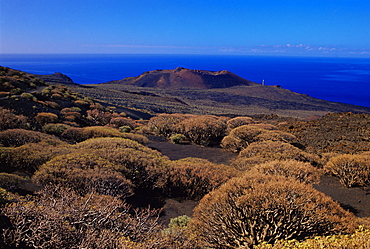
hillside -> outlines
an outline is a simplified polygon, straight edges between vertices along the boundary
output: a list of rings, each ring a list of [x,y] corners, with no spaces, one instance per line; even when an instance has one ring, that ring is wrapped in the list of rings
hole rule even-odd
[[[175,70],[158,70],[145,73],[139,76],[100,84],[78,86],[65,82],[75,91],[114,105],[136,109],[153,115],[157,113],[183,113],[237,116],[268,114],[273,114],[290,117],[305,118],[313,116],[321,116],[333,112],[349,112],[370,114],[370,108],[316,99],[304,94],[296,93],[278,86],[270,86],[253,83],[227,71],[213,72],[179,68]]]

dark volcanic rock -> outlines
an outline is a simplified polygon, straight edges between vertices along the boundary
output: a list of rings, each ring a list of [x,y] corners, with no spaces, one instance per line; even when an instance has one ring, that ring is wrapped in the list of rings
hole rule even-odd
[[[136,77],[130,77],[118,81],[108,82],[109,83],[117,83],[142,87],[148,87],[166,89],[201,89],[226,88],[236,86],[247,86],[258,85],[257,83],[249,81],[226,70],[220,71],[193,70],[179,67],[173,70],[157,70],[146,72]]]

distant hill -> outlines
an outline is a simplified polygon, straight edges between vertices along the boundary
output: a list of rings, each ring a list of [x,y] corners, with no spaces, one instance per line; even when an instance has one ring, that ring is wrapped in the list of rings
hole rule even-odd
[[[130,85],[140,87],[148,87],[164,89],[203,89],[224,88],[236,86],[248,86],[257,85],[257,83],[249,81],[226,70],[220,71],[193,70],[180,67],[173,70],[159,70],[149,71],[135,77],[131,77],[116,81],[109,82],[109,83]]]

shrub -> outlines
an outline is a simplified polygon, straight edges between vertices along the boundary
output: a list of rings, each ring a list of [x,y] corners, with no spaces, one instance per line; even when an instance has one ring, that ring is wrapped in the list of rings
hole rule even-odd
[[[259,164],[261,164],[271,160],[272,159],[262,157],[260,156],[255,156],[253,157],[238,157],[233,160],[232,159],[231,166],[232,166],[238,170],[243,171],[247,171],[251,169],[255,166]]]
[[[37,143],[27,144],[20,146],[4,152],[4,156],[1,156],[1,161],[4,160],[8,167],[12,167],[16,169],[20,169],[32,173],[36,170],[44,163],[56,156],[68,153],[73,149],[67,144],[57,140],[54,141],[45,141]]]
[[[106,112],[102,110],[102,107],[98,106],[94,106],[92,107],[97,109],[88,110],[87,113],[87,120],[88,120],[94,125],[108,125],[112,117],[112,115],[110,112]]]
[[[353,155],[345,154],[333,157],[329,161],[324,167],[327,172],[339,178],[339,181],[346,187],[370,185],[370,155]]]
[[[13,174],[4,173],[0,173],[0,188],[6,189],[8,191],[13,191],[19,189],[24,182],[25,181],[24,178],[21,177],[17,175]]]
[[[149,142],[149,140],[145,137],[139,134],[123,133],[114,128],[110,127],[102,126],[90,126],[92,127],[79,128],[71,127],[65,130],[61,135],[63,137],[70,140],[78,142],[81,142],[90,138],[107,137],[121,137],[130,139],[141,143],[144,144]]]
[[[111,119],[109,124],[114,127],[116,128],[124,126],[127,126],[131,128],[132,129],[136,128],[138,126],[134,120],[128,118],[120,117],[115,117]]]
[[[236,117],[227,121],[227,128],[230,132],[233,129],[243,125],[246,125],[254,123],[253,119],[250,117]]]
[[[309,184],[314,184],[319,183],[321,175],[321,171],[314,167],[309,163],[293,160],[287,160],[283,161],[276,160],[254,166],[252,170],[263,174],[270,175],[277,175],[286,177],[290,177],[302,182]]]
[[[191,226],[201,240],[207,241],[209,247],[216,248],[228,248],[251,247],[263,242],[272,243],[281,239],[303,239],[319,235],[327,235],[352,232],[354,228],[354,215],[342,209],[340,205],[311,186],[292,179],[288,180],[284,177],[255,174],[247,174],[242,177],[231,179],[219,188],[206,195],[195,209]]]
[[[209,116],[205,115],[203,116],[198,116],[186,119],[177,124],[175,128],[177,133],[185,135],[190,141],[200,145],[204,145],[206,146],[212,144],[217,144],[220,142],[226,131],[226,122],[221,118],[214,116]]]
[[[125,148],[115,149],[103,148],[95,152],[100,155],[116,165],[117,165],[117,171],[121,172],[126,178],[132,181],[132,182],[138,190],[146,190],[163,189],[166,183],[168,172],[167,159],[160,154],[148,148],[146,149],[139,150],[131,148]]]
[[[166,182],[166,179],[168,167],[168,159],[158,152],[142,145],[139,143],[128,139],[120,138],[96,138],[94,139],[90,139],[75,145],[75,148],[82,149],[87,149],[94,150],[94,153],[104,158],[117,166],[116,170],[120,172],[135,185],[137,189],[154,189],[163,188]]]
[[[4,108],[0,107],[0,131],[2,130],[18,128],[27,128],[28,126],[26,117],[22,115],[16,115],[9,110]]]
[[[272,245],[272,244],[263,243],[263,244],[257,246],[256,249],[296,249],[301,248],[320,249],[324,248],[331,249],[342,248],[351,249],[366,248],[370,248],[370,230],[361,227],[352,234],[345,235],[320,236],[302,241],[292,240],[281,240]]]
[[[186,142],[186,137],[184,135],[180,134],[174,134],[169,137],[171,138],[169,138],[172,143],[177,144],[183,143]]]
[[[48,113],[42,112],[40,113],[39,113],[35,116],[36,122],[42,125],[44,125],[48,123],[54,123],[58,122],[58,117],[57,115],[53,113]]]
[[[245,148],[254,142],[266,141],[270,140],[271,141],[280,141],[288,143],[293,142],[296,138],[295,136],[289,133],[275,130],[271,130],[267,129],[266,125],[261,127],[256,125],[243,125],[232,130],[229,135],[223,138],[221,145],[226,150],[234,152],[238,152]]]
[[[61,136],[62,133],[69,128],[70,128],[70,126],[65,124],[47,124],[42,127],[43,132],[54,135],[59,136]]]
[[[208,160],[195,158],[187,158],[172,162],[168,175],[168,189],[171,195],[176,197],[179,196],[186,197],[192,199],[199,199],[209,192],[215,189],[232,177],[236,176],[238,172],[234,168],[224,165],[220,165],[209,162]]]
[[[269,159],[276,160],[280,160],[293,159],[298,161],[309,162],[314,165],[316,165],[318,160],[319,160],[318,156],[313,155],[305,152],[290,144],[282,142],[276,141],[265,141],[261,142],[257,142],[253,143],[245,149],[240,152],[239,157],[253,157],[257,156]]]
[[[249,125],[243,125],[232,130],[228,136],[224,137],[222,141],[221,142],[221,146],[225,149],[234,152],[238,152],[245,148],[250,144],[256,141],[257,141],[255,137],[262,133],[264,129]]]
[[[33,101],[37,101],[37,99],[34,95],[30,93],[25,93],[25,92],[20,95],[21,98],[25,98],[25,99]]]
[[[73,189],[76,192],[82,195],[95,191],[101,194],[126,197],[132,194],[132,187],[130,181],[126,180],[122,175],[114,170],[118,167],[105,159],[96,155],[92,152],[85,152],[84,150],[56,157],[41,166],[39,170],[35,174],[33,178],[36,182],[43,185],[52,184],[59,185]]]
[[[105,195],[91,194],[82,197],[69,190],[55,187],[49,187],[41,190],[34,196],[28,196],[15,202],[11,205],[6,206],[3,210],[3,214],[9,217],[10,225],[4,232],[3,240],[5,245],[9,247],[28,248],[100,248],[104,249],[113,248],[131,248],[126,245],[149,242],[154,239],[154,235],[159,232],[160,227],[158,223],[158,211],[149,209],[132,209],[128,204],[117,198]]]
[[[167,137],[171,135],[171,134],[175,132],[175,126],[182,121],[190,117],[191,116],[180,114],[159,114],[158,116],[154,117],[151,118],[148,123],[148,127],[156,134],[158,135],[162,135]]]
[[[119,129],[120,132],[127,133],[131,132],[132,128],[129,126],[120,126]]]
[[[9,130],[1,131],[0,134],[0,143],[7,147],[12,146],[17,147],[23,145],[27,143],[35,143],[40,142],[44,140],[58,140],[56,137],[51,135],[39,132],[21,129],[7,129]]]

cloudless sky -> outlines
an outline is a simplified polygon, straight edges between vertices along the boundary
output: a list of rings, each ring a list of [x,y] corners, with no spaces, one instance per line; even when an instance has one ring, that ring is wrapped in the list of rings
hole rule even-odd
[[[180,0],[176,1],[172,0],[0,0],[0,53],[164,53],[187,54],[254,54],[307,55],[363,56],[370,57],[370,0]]]

